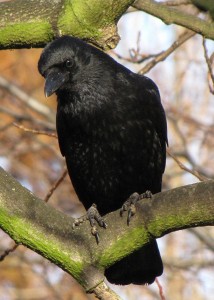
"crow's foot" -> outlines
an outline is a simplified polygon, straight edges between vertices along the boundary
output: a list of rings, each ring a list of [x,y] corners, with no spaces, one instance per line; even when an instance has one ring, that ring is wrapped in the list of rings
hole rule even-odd
[[[122,218],[124,212],[126,211],[128,212],[127,221],[127,225],[131,224],[130,223],[131,218],[136,212],[136,203],[140,200],[148,198],[152,198],[152,193],[150,191],[146,191],[145,193],[140,194],[136,193],[136,192],[131,195],[125,202],[120,210],[120,214]]]
[[[73,229],[83,223],[87,220],[90,222],[91,230],[92,235],[94,235],[97,243],[98,244],[100,239],[99,236],[99,234],[96,225],[96,221],[100,227],[107,228],[107,225],[104,220],[98,212],[96,204],[92,204],[92,205],[87,211],[86,215],[76,219],[75,220],[73,224]]]

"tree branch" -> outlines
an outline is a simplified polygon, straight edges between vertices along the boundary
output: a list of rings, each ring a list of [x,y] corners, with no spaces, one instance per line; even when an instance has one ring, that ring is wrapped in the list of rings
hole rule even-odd
[[[208,181],[178,188],[165,192],[154,195],[152,199],[146,199],[137,204],[137,214],[132,218],[130,226],[126,226],[126,217],[121,218],[118,211],[109,214],[105,216],[108,226],[107,230],[100,228],[100,242],[98,246],[93,236],[87,223],[84,224],[72,231],[73,218],[70,217],[56,210],[24,188],[12,177],[0,167],[0,227],[12,237],[17,243],[21,243],[50,260],[74,277],[87,291],[91,291],[103,281],[104,277],[104,269],[148,242],[152,239],[160,237],[170,232],[186,228],[198,226],[214,225],[214,217],[213,213],[214,205],[213,199],[214,191],[214,181]]]
[[[201,19],[200,18],[190,14],[184,12],[176,8],[164,5],[155,1],[151,0],[139,0],[134,2],[133,7],[139,10],[141,10],[154,16],[161,19],[164,23],[168,24],[172,24],[173,23],[185,27],[202,35],[207,38],[214,40],[214,22]]]
[[[150,71],[154,66],[160,62],[164,61],[164,60],[178,48],[189,39],[195,35],[195,32],[188,30],[187,30],[183,32],[175,42],[167,49],[156,56],[148,63],[137,73],[142,74],[144,74]]]
[[[169,0],[164,2],[163,1],[163,5],[171,6],[175,6],[186,5],[191,4],[191,0],[171,0],[171,1]]]
[[[115,291],[110,290],[108,286],[103,282],[100,283],[100,284],[93,289],[93,292],[99,300],[121,300],[121,299],[118,295],[113,292]]]
[[[0,3],[0,49],[30,48],[31,47],[43,47],[57,36],[65,35],[66,34],[76,36],[80,38],[85,39],[104,48],[114,48],[120,38],[117,33],[116,22],[134,1],[132,0],[120,0],[116,1],[110,0],[81,0],[83,1],[75,0],[15,0],[13,1]]]

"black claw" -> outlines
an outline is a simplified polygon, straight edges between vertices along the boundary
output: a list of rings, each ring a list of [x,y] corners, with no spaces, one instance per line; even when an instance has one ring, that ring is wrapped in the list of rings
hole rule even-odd
[[[136,209],[135,204],[131,203],[130,208],[128,210],[127,225],[131,224],[130,223],[131,217],[135,215],[136,211]]]
[[[94,204],[88,209],[87,214],[75,220],[72,226],[73,230],[76,226],[78,226],[87,220],[90,222],[91,230],[91,234],[95,237],[97,244],[99,243],[100,239],[98,231],[96,225],[97,222],[99,226],[105,228],[105,229],[107,228],[107,224],[104,220],[100,215],[97,209],[97,208],[96,204]]]
[[[131,208],[128,212],[127,223],[128,227],[129,226],[132,215]]]
[[[98,221],[97,221],[100,227],[102,227],[106,229],[107,227],[107,223],[102,219]]]
[[[94,234],[96,241],[96,243],[99,244],[100,240],[99,233],[97,231],[95,235]]]
[[[99,243],[100,239],[99,234],[95,225],[91,228],[91,232],[94,237],[95,235],[95,237],[97,244]]]
[[[131,220],[132,216],[134,216],[136,212],[136,203],[140,200],[147,198],[152,198],[152,194],[151,192],[147,190],[145,193],[139,195],[138,193],[133,193],[125,202],[120,210],[120,216],[122,217],[124,212],[127,211],[128,211],[127,221],[127,225],[129,225]]]
[[[122,217],[124,212],[128,210],[127,205],[127,203],[128,199],[123,205],[120,210],[120,216]]]
[[[120,210],[120,216],[122,217],[124,212],[127,211],[128,211],[127,221],[127,225],[131,224],[130,223],[131,218],[136,212],[135,205],[136,203],[139,199],[140,195],[137,193],[133,193],[125,202]]]
[[[98,232],[95,236],[96,242],[98,244],[99,244],[100,238]]]
[[[151,198],[153,197],[153,193],[152,195],[151,191],[147,190],[146,192],[140,195],[139,200]]]
[[[97,210],[97,213],[94,217],[95,221],[96,220],[100,227],[107,228],[107,224],[104,220],[99,214]]]

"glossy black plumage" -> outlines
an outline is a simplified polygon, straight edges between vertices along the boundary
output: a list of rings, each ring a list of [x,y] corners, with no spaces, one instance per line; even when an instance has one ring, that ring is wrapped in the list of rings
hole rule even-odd
[[[102,215],[120,208],[130,195],[134,192],[142,193],[149,189],[154,194],[161,190],[162,177],[165,167],[165,155],[167,139],[167,131],[165,115],[160,99],[158,88],[151,79],[144,76],[137,75],[115,61],[108,55],[76,38],[64,36],[47,45],[42,54],[38,65],[39,71],[46,79],[45,90],[47,97],[56,91],[58,101],[57,114],[57,129],[61,153],[65,157],[70,177],[79,198],[87,210],[94,202]],[[138,284],[151,283],[162,273],[163,267],[156,241],[154,241],[108,269],[105,274],[109,281],[118,284],[125,284],[134,283]]]

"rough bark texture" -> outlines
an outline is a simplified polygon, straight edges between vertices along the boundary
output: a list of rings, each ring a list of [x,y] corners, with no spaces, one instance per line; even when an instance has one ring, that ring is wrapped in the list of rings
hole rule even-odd
[[[210,39],[214,39],[214,23],[210,20],[203,20],[198,17],[182,12],[175,8],[165,6],[152,0],[135,1],[131,0],[120,0],[116,1],[112,0],[85,0],[81,1],[77,0],[13,0],[15,1],[4,2],[0,3],[0,49],[7,49],[43,47],[56,37],[66,34],[76,36],[94,44],[104,49],[114,48],[117,44],[119,40],[116,24],[119,19],[129,6],[133,4],[135,8],[142,10],[159,18],[167,24],[177,24],[190,29]]]
[[[155,1],[151,0],[137,0],[139,1],[135,1],[134,5],[132,6],[136,8],[136,9],[141,10],[154,16],[161,19],[164,23],[169,24],[175,24],[180,25],[198,33],[204,36],[205,38],[214,39],[214,23],[211,19],[210,21],[201,19],[198,17],[182,11],[180,11],[176,8],[165,6]]]
[[[16,0],[14,1],[0,3],[0,49],[30,48],[33,47],[43,47],[46,43],[51,41],[54,37],[66,34],[77,36],[98,45],[102,48],[111,48],[115,47],[119,39],[116,26],[117,21],[126,10],[134,1],[128,0],[120,0],[116,1],[112,0],[81,0],[83,1],[75,0]]]
[[[126,217],[121,218],[118,210],[105,216],[106,221],[108,225],[108,229],[99,228],[100,236],[100,242],[97,246],[95,239],[92,235],[87,222],[74,230],[72,230],[73,219],[53,208],[24,188],[12,177],[0,167],[0,227],[12,237],[17,242],[25,245],[50,260],[70,274],[87,290],[93,291],[104,279],[103,271],[106,267],[135,250],[139,248],[153,238],[158,238],[170,232],[186,228],[198,226],[214,225],[214,214],[213,216],[214,204],[213,198],[214,192],[214,181],[207,181],[174,189],[154,195],[152,199],[146,199],[140,202],[137,206],[137,214],[132,218],[130,226],[126,226]]]

